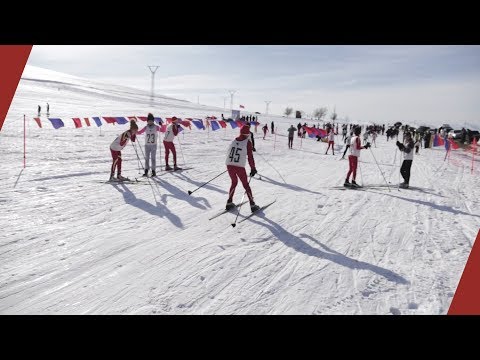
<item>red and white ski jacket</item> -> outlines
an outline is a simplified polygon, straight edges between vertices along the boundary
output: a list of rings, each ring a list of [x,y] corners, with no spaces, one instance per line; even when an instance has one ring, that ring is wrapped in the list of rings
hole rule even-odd
[[[112,150],[116,151],[120,151],[128,144],[128,140],[130,140],[135,143],[136,135],[132,134],[131,134],[130,130],[127,130],[120,135],[111,143],[110,148]]]

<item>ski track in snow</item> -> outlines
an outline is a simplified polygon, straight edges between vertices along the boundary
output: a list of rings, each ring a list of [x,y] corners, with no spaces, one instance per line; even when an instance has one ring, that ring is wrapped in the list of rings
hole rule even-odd
[[[385,183],[378,166],[392,183],[391,187],[339,191],[331,187],[342,186],[348,167],[348,161],[339,161],[345,146],[338,135],[334,155],[325,155],[326,144],[309,139],[294,138],[294,150],[287,149],[286,129],[299,120],[273,116],[260,116],[261,123],[275,121],[278,134],[262,140],[261,125],[255,137],[257,151],[254,155],[259,174],[250,182],[256,202],[261,206],[277,198],[277,202],[233,228],[236,212],[222,215],[211,221],[207,219],[224,207],[230,182],[228,174],[223,175],[189,196],[187,193],[224,171],[225,150],[239,129],[212,131],[186,130],[175,139],[179,164],[192,169],[167,173],[159,168],[164,165],[164,149],[157,156],[157,178],[141,178],[142,184],[102,184],[108,178],[111,161],[109,145],[128,126],[104,124],[100,130],[96,126],[74,130],[70,117],[146,115],[150,110],[157,116],[203,117],[222,114],[220,109],[159,96],[152,110],[147,93],[27,67],[19,86],[0,136],[1,167],[0,198],[2,235],[0,239],[0,314],[446,314],[479,227],[480,219],[480,185],[478,167],[471,175],[469,158],[458,150],[445,163],[443,148],[423,149],[413,160],[411,185],[417,189],[397,189],[400,151],[395,154],[395,143],[378,136],[376,148],[362,152],[357,180],[366,185],[381,185]],[[67,127],[55,131],[43,116],[41,130],[33,120],[37,104],[42,104],[50,102],[52,117],[62,117]],[[122,152],[124,175],[140,179],[142,173],[133,147],[130,143]],[[27,115],[27,167],[23,169],[23,113]],[[233,200],[239,202],[245,191],[239,183]],[[249,206],[242,206],[238,220],[249,214]],[[141,134],[136,145],[140,156],[144,138]]]

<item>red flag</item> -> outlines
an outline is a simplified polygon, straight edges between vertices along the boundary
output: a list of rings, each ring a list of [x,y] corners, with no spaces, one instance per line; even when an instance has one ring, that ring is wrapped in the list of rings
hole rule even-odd
[[[42,126],[40,118],[34,118],[34,119],[37,123],[40,128],[42,128]]]
[[[76,128],[81,128],[82,126],[80,118],[73,118],[74,123]]]
[[[89,118],[84,118],[85,122],[87,126],[90,126]]]
[[[136,117],[142,121],[147,121],[147,117],[141,116]],[[135,117],[129,117],[129,119],[133,118]]]
[[[451,146],[452,149],[458,149],[459,147],[459,146],[453,139],[449,139]]]

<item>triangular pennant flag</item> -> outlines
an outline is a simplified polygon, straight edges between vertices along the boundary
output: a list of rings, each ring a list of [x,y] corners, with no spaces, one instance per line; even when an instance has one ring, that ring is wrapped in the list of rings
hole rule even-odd
[[[51,122],[54,128],[57,129],[61,127],[64,127],[64,125],[63,121],[59,118],[48,118]]]
[[[226,128],[226,126],[227,126],[225,121],[223,120],[222,120],[218,121],[218,122],[222,128]]]
[[[107,123],[114,124],[116,123],[116,117],[103,117],[103,118]]]
[[[129,121],[124,117],[117,117],[115,118],[117,123],[122,125],[125,124],[129,123]]]
[[[34,118],[34,119],[37,123],[40,128],[42,128],[42,126],[40,118]]]
[[[75,125],[75,128],[81,128],[82,126],[80,118],[73,118],[73,121]]]
[[[84,120],[87,126],[90,126],[89,118],[84,118]]]
[[[220,129],[220,127],[217,121],[216,120],[212,120],[210,121],[213,132],[214,131],[215,131],[219,129]]]
[[[97,127],[101,127],[102,125],[102,123],[100,117],[92,117],[95,122],[97,125]]]

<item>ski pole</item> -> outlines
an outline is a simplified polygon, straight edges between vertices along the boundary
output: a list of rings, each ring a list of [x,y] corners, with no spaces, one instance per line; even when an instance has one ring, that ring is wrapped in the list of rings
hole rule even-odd
[[[397,190],[400,191],[400,182],[401,166],[401,156],[399,156],[399,164],[398,179]]]
[[[398,149],[398,147],[396,147],[395,152],[393,163],[394,168],[390,175],[389,179],[389,183],[391,183],[391,177],[394,171],[395,171],[396,165],[396,156]]]
[[[362,162],[358,161],[358,165],[360,173],[361,181],[362,179],[361,185],[363,188],[363,175],[361,169],[361,163]]]
[[[243,203],[245,195],[246,195],[247,192],[246,189],[243,195],[241,200],[240,205],[238,208],[238,210],[234,223],[231,224],[233,228],[234,227],[236,226],[236,224],[240,211],[241,207]],[[248,182],[249,185],[250,183],[250,182],[253,177],[254,176],[251,176]]]
[[[136,147],[133,143],[132,141],[132,146],[133,146],[138,160],[139,168],[138,167],[139,174],[141,174],[140,169],[141,166],[144,170],[143,164],[142,166],[141,161],[137,151]]]
[[[185,167],[186,165],[186,163],[184,158],[183,151],[180,140],[177,136],[178,143],[181,151],[181,152],[184,165]]]
[[[373,153],[373,152],[369,146],[369,148],[370,150],[377,166],[379,169],[389,190],[390,191],[391,191],[387,181],[382,170],[381,169]]]
[[[194,192],[198,190],[199,189],[212,181],[222,175],[229,170],[225,170],[225,171],[221,173],[205,183],[194,190],[192,191],[189,190],[188,193],[190,195]]]

